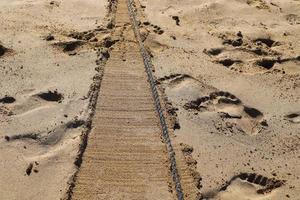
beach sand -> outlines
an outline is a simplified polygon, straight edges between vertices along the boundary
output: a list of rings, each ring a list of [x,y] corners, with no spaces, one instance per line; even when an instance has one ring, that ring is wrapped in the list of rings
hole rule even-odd
[[[300,48],[299,44],[300,32],[300,1],[232,0],[213,0],[195,1],[158,0],[148,1],[143,0],[141,4],[145,11],[143,30],[148,36],[145,42],[152,55],[155,68],[155,74],[166,96],[166,100],[173,118],[175,141],[189,146],[192,151],[192,157],[197,161],[196,167],[201,177],[199,188],[204,198],[211,199],[236,199],[240,200],[249,199],[300,199],[299,180],[300,173],[299,162],[299,150],[300,72]],[[266,192],[258,192],[265,187],[261,183],[262,177],[273,179],[270,191]]]
[[[228,200],[281,200],[285,199],[300,200],[300,161],[299,157],[300,143],[300,2],[296,0],[193,0],[186,1],[169,0],[134,1],[139,10],[140,30],[145,45],[152,57],[153,69],[170,121],[169,126],[174,130],[172,140],[173,145],[181,147],[182,151],[177,157],[184,156],[186,163],[190,168],[203,199]],[[107,0],[59,0],[55,1],[1,0],[0,5],[0,177],[0,199],[47,200],[64,199],[72,177],[77,169],[74,164],[81,140],[81,136],[86,130],[84,126],[89,119],[91,94],[94,82],[99,70],[97,50],[103,46],[103,39],[108,38],[106,28]]]
[[[95,72],[97,58],[92,46],[84,39],[74,39],[71,34],[75,35],[94,30],[103,23],[106,12],[105,6],[108,2],[93,0],[89,1],[79,0],[57,1],[47,1],[9,0],[0,2],[0,31],[1,49],[5,49],[3,55],[0,54],[0,156],[0,199],[4,200],[21,199],[60,199],[65,195],[69,180],[75,169],[74,163],[80,141],[80,137],[82,130],[81,125],[88,115],[87,110],[89,101],[88,94]]]

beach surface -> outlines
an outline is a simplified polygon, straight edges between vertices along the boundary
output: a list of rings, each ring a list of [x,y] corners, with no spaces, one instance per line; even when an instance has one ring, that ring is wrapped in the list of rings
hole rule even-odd
[[[187,1],[169,0],[135,0],[134,5],[142,42],[151,57],[154,76],[170,131],[171,141],[175,150],[178,169],[186,199],[243,200],[300,200],[300,43],[300,0],[191,0]],[[1,0],[0,5],[0,157],[0,199],[48,200],[67,199],[77,171],[89,180],[91,161],[83,164],[82,173],[77,163],[83,141],[82,137],[91,131],[90,144],[94,144],[96,150],[87,145],[89,156],[111,142],[117,146],[102,155],[109,160],[112,155],[118,156],[126,148],[132,149],[129,143],[121,148],[117,137],[113,140],[108,140],[107,134],[98,124],[104,126],[113,122],[101,122],[105,117],[105,109],[96,108],[95,98],[99,95],[98,105],[104,106],[111,105],[109,88],[123,88],[124,104],[120,103],[120,109],[134,102],[130,100],[135,94],[125,95],[125,84],[114,84],[105,74],[105,67],[111,67],[111,74],[122,60],[131,67],[140,67],[138,72],[127,72],[130,76],[135,73],[143,77],[144,82],[136,82],[136,88],[143,87],[140,92],[141,98],[146,90],[147,106],[152,96],[142,69],[143,63],[142,57],[138,58],[138,45],[131,47],[131,42],[137,44],[127,18],[121,27],[111,23],[119,16],[112,14],[117,1],[97,0],[58,0],[54,1],[36,0]],[[167,153],[160,138],[143,136],[149,148],[158,152],[157,156],[141,147],[159,170],[152,173],[162,190],[155,189],[154,181],[151,189],[146,187],[147,195],[144,199],[163,199],[176,198],[171,176],[163,166],[168,166]],[[159,130],[153,106],[151,112],[140,117],[127,114],[136,120],[151,119],[155,125],[155,133]],[[103,76],[106,83],[102,97],[100,82]],[[124,138],[121,142],[126,143],[129,130],[124,128]],[[139,157],[141,161],[140,170],[145,171],[144,157]],[[88,190],[79,188],[78,200]],[[93,130],[99,131],[104,139],[97,139]],[[104,191],[108,200],[113,198],[108,189]],[[127,78],[128,85],[134,90],[132,78]],[[106,161],[102,166],[109,171],[111,165]],[[106,173],[106,178],[114,177],[114,173]],[[142,174],[137,173],[139,181],[144,180]],[[95,111],[97,124],[93,124]],[[119,78],[122,82],[122,73],[118,72]],[[138,138],[131,138],[134,145]],[[125,1],[120,0],[125,10]],[[97,179],[101,179],[101,174],[96,174]],[[132,55],[137,59],[131,63]],[[123,163],[120,169],[126,171]],[[102,170],[101,165],[94,170]],[[125,199],[134,198],[129,195]]]

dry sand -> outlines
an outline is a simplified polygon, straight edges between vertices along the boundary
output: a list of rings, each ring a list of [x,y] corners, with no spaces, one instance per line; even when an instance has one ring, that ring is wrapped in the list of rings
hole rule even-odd
[[[153,56],[155,72],[161,86],[165,93],[173,115],[176,142],[191,146],[193,150],[192,156],[197,162],[197,170],[202,177],[200,190],[204,197],[210,199],[273,199],[300,199],[299,181],[300,173],[299,147],[300,143],[299,121],[300,101],[300,48],[299,44],[300,32],[300,1],[273,0],[275,1],[253,0],[194,0],[190,1],[160,0],[145,1],[140,1],[145,10],[147,22],[143,26],[143,32],[148,35],[146,43]],[[267,177],[277,188],[267,192],[258,192],[265,187],[258,179],[252,180],[254,175]],[[250,178],[245,180],[237,177],[243,173],[249,173]],[[281,187],[279,181],[285,181]],[[158,30],[164,31],[161,35]]]
[[[96,62],[96,55],[91,46],[84,41],[80,42],[68,35],[72,33],[79,33],[92,30],[103,23],[106,12],[105,6],[108,2],[93,0],[75,0],[53,1],[37,0],[33,1],[25,0],[1,0],[0,5],[0,37],[1,45],[7,49],[6,53],[0,56],[0,99],[8,97],[6,102],[0,102],[0,200],[20,199],[24,200],[43,199],[58,199],[64,195],[68,180],[75,170],[74,162],[80,139],[82,120],[86,120],[89,100],[87,96],[95,74]]]
[[[139,15],[142,22],[140,31],[144,37],[146,45],[152,55],[158,84],[163,92],[174,130],[173,144],[182,144],[183,154],[191,168],[199,173],[202,178],[197,178],[199,188],[204,198],[223,200],[267,200],[300,199],[300,161],[299,156],[300,138],[299,134],[300,118],[300,2],[296,0],[193,0],[186,1],[169,0],[142,0],[135,3],[144,14]],[[55,1],[1,0],[0,5],[0,188],[0,200],[19,199],[60,199],[65,195],[69,180],[76,170],[74,163],[84,125],[89,115],[89,92],[98,68],[96,64],[97,56],[94,50],[106,35],[99,26],[106,24],[106,0],[59,0]]]

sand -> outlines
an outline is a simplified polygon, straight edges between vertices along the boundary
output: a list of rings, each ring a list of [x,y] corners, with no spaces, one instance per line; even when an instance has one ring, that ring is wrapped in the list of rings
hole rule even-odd
[[[300,52],[299,40],[300,34],[300,5],[298,1],[227,0],[182,1],[168,0],[141,1],[146,13],[145,19],[149,21],[144,27],[149,35],[145,42],[153,56],[156,77],[165,93],[173,115],[176,142],[186,144],[194,148],[192,155],[197,162],[197,170],[202,177],[200,191],[206,199],[299,199],[299,148],[300,72],[299,58]],[[242,173],[252,173],[280,181],[286,181],[283,185],[264,194],[257,194],[258,187],[264,187],[256,183],[238,178],[229,183],[232,178]],[[158,34],[156,26],[163,30],[164,34]]]
[[[72,44],[76,40],[68,35],[72,33],[79,33],[95,29],[102,24],[106,13],[106,1],[90,1],[78,0],[56,1],[44,1],[10,0],[0,2],[1,9],[0,14],[0,37],[1,45],[7,49],[5,53],[0,56],[0,99],[7,97],[14,98],[6,103],[0,102],[0,199],[6,200],[17,199],[59,199],[64,196],[68,185],[67,183],[75,170],[74,162],[80,140],[82,129],[80,125],[87,118],[88,94],[90,86],[93,82],[93,77],[96,73],[96,54],[91,46],[84,41],[75,45],[75,50],[65,51],[68,43]]]
[[[141,35],[146,47],[151,55],[156,78],[170,118],[170,127],[174,130],[172,140],[173,145],[183,150],[176,155],[178,160],[183,156],[190,168],[203,199],[228,200],[265,200],[300,199],[299,181],[300,173],[299,149],[300,145],[299,131],[300,121],[300,48],[299,44],[300,32],[300,2],[295,0],[195,0],[187,1],[165,0],[135,1],[139,14]],[[77,170],[74,164],[81,141],[81,135],[85,133],[91,110],[90,106],[95,78],[101,74],[98,63],[100,54],[96,52],[103,47],[103,40],[108,37],[107,26],[107,0],[73,0],[55,1],[1,0],[0,5],[0,185],[0,199],[58,199],[65,198],[72,177]],[[194,199],[194,194],[185,199]]]

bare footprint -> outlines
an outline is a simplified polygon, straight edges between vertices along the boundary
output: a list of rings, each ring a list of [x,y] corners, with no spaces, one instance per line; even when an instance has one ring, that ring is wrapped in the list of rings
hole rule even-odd
[[[147,21],[146,21],[142,23],[141,22],[140,27],[145,27],[150,28],[148,29],[159,35],[162,35],[164,32],[164,30],[160,27],[157,25],[155,25]]]
[[[284,185],[285,181],[278,180],[274,179],[270,179],[261,175],[256,174],[252,173],[241,173],[241,174],[232,178],[229,183],[224,186],[219,193],[217,193],[214,197],[209,199],[220,200],[263,200],[272,199],[276,194],[273,193],[274,190]]]
[[[145,39],[145,45],[150,54],[152,54],[152,52],[159,53],[170,47],[166,45],[159,42],[154,38],[151,36],[150,36]]]
[[[56,90],[50,90],[46,91],[41,91],[37,93],[32,94],[28,94],[23,97],[23,100],[22,98],[16,103],[12,103],[16,100],[12,97],[8,98],[9,97],[4,98],[5,102],[12,102],[9,107],[9,108],[13,114],[18,115],[23,115],[27,113],[33,112],[37,112],[39,110],[44,108],[48,108],[54,106],[54,107],[63,102],[64,98],[64,95]],[[0,100],[0,107],[1,105],[1,98]]]
[[[167,81],[175,82],[179,82],[184,79],[187,78],[192,78],[189,75],[185,74],[171,74],[167,76],[165,76],[156,80],[156,83],[159,84],[162,82]]]
[[[263,119],[263,113],[256,109],[248,106],[244,105],[241,100],[231,93],[222,91],[212,92],[208,96],[204,96],[200,97],[195,100],[186,103],[184,108],[188,110],[196,110],[200,112],[217,112],[223,114],[223,117],[229,122],[237,125],[239,129],[248,134],[253,135],[258,134],[260,127],[260,125],[266,123]]]
[[[207,54],[211,59],[212,62],[222,65],[228,69],[236,72],[249,74],[266,73],[273,73],[292,74],[299,73],[298,65],[300,60],[298,55],[290,56],[284,56],[284,52],[276,50],[277,49],[273,47],[279,46],[284,44],[284,42],[278,41],[268,35],[253,38],[243,35],[241,31],[240,31],[235,34],[227,32],[222,34],[216,34],[222,41],[223,47],[214,48],[208,49],[204,49],[203,53]]]
[[[75,119],[69,121],[65,123],[63,123],[57,126],[52,130],[48,131],[50,130],[34,133],[27,133],[17,134],[9,136],[5,136],[4,139],[8,142],[12,142],[18,140],[28,141],[31,140],[36,141],[38,144],[43,145],[55,145],[63,140],[63,139],[66,135],[68,131],[68,130],[75,129],[79,128],[85,125],[86,125],[86,121],[85,121],[81,119]]]
[[[287,16],[286,14],[286,19],[289,23],[291,25],[295,25],[300,24],[300,17],[298,15],[294,14],[288,14]]]

